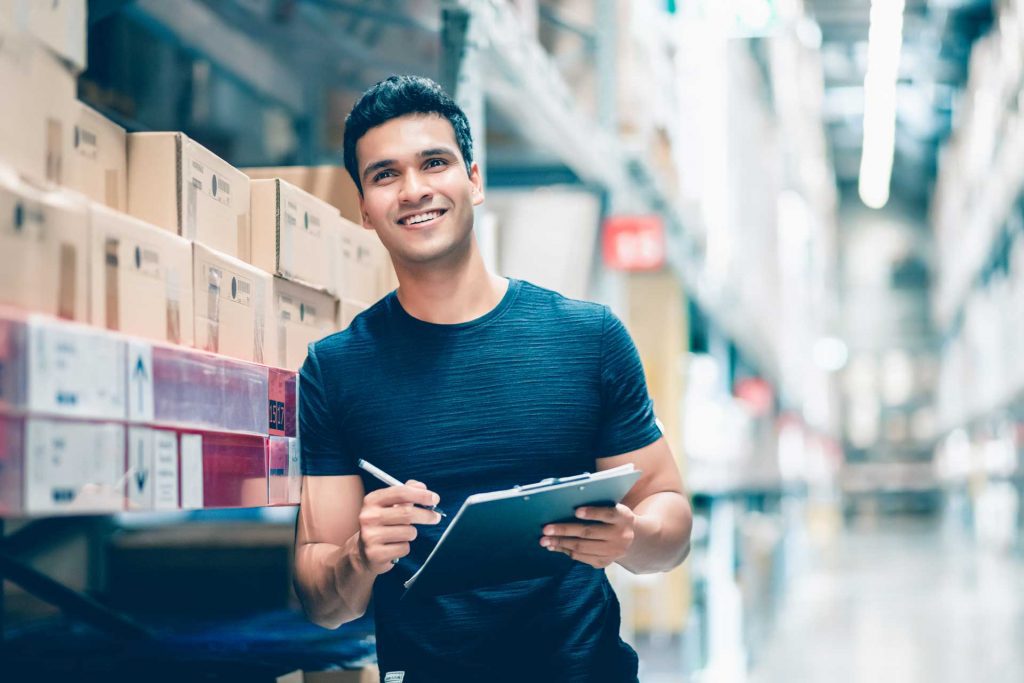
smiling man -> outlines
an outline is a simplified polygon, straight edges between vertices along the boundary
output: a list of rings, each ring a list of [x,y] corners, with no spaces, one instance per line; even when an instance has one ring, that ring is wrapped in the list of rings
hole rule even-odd
[[[603,569],[615,562],[636,573],[665,571],[681,563],[688,552],[691,512],[672,453],[657,426],[638,354],[622,323],[605,306],[568,299],[554,292],[487,272],[473,232],[473,207],[485,201],[480,170],[472,160],[472,142],[465,114],[437,84],[419,77],[395,76],[375,85],[361,97],[346,121],[344,161],[360,191],[364,227],[375,230],[390,253],[401,285],[339,332],[312,345],[301,373],[300,426],[304,479],[296,538],[295,585],[308,616],[330,629],[364,614],[373,596],[379,665],[388,682],[481,681],[637,681],[637,657],[619,637],[620,609]],[[423,562],[443,532],[440,515],[424,507],[439,504],[454,514],[469,495],[551,477],[609,468],[633,462],[644,474],[619,506],[579,508],[579,521],[537,529],[539,544],[576,560],[558,575],[436,597],[403,597],[403,584]],[[360,457],[404,481],[404,485],[383,488],[356,467]]]

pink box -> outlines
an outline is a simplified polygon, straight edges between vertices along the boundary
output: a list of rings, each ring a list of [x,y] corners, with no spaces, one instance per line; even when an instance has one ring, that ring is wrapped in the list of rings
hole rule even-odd
[[[276,368],[269,368],[269,397],[268,402],[269,424],[269,434],[273,436],[296,437],[297,381],[297,374],[292,371]]]
[[[27,327],[25,321],[14,318],[13,313],[6,309],[0,309],[0,411],[13,411],[23,409],[27,402],[27,363],[25,362],[27,349]]]
[[[154,420],[158,423],[189,427],[208,427],[213,429],[250,432],[260,434],[268,434],[268,367],[184,348],[154,345],[152,350],[153,374]]]
[[[205,432],[182,432],[180,440],[180,456],[181,508],[194,508],[255,507],[268,505],[267,474],[267,437],[247,434]]]
[[[21,419],[0,415],[0,516],[15,516],[23,511],[22,483],[23,479],[24,421]]]

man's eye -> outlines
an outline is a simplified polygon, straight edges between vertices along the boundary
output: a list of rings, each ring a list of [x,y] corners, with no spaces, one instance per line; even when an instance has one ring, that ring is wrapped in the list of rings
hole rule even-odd
[[[431,159],[426,163],[426,168],[433,168],[447,166],[447,161],[439,158]]]
[[[373,176],[373,181],[377,182],[386,178],[392,177],[394,176],[394,172],[390,170],[386,170],[380,172]]]

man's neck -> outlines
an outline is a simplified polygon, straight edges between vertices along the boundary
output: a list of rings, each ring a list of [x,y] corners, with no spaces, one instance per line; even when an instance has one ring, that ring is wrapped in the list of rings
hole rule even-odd
[[[455,324],[471,321],[488,313],[501,301],[508,287],[508,280],[487,271],[474,237],[465,257],[458,262],[442,268],[395,265],[400,285],[396,293],[403,308],[410,315],[422,321],[438,324]]]

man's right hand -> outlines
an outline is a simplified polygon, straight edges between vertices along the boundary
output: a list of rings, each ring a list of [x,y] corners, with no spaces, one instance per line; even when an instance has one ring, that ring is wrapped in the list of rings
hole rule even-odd
[[[400,558],[410,554],[410,544],[417,536],[416,524],[437,524],[440,520],[440,513],[413,505],[436,506],[440,499],[436,493],[429,491],[423,483],[410,479],[405,485],[389,487],[373,491],[365,496],[359,518],[359,553],[362,564],[376,576],[391,570]]]

